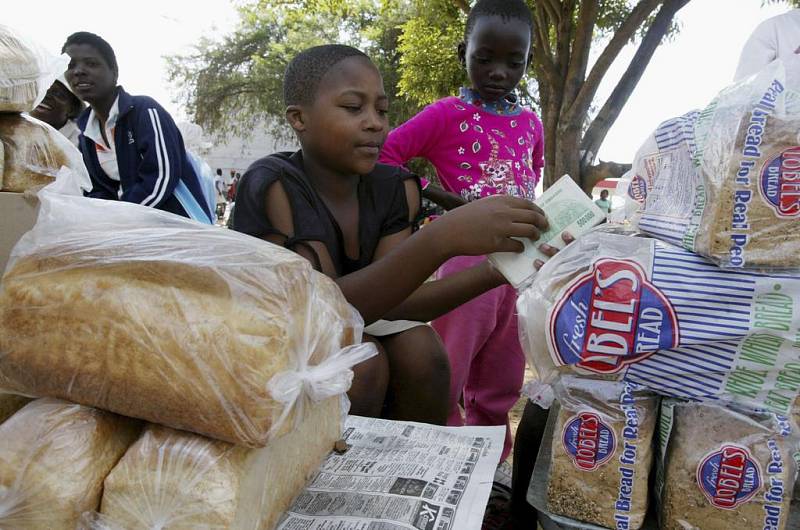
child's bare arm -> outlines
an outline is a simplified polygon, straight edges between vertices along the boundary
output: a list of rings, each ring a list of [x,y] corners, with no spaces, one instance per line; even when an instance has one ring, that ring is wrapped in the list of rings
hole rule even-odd
[[[451,210],[457,207],[462,206],[468,202],[458,194],[446,191],[442,188],[433,184],[429,184],[423,191],[423,196],[437,204],[446,210]]]
[[[541,210],[528,201],[506,196],[497,196],[476,201],[448,213],[418,232],[410,235],[410,229],[383,238],[376,251],[376,261],[360,270],[336,279],[347,300],[357,309],[368,324],[386,316],[389,311],[402,303],[427,280],[444,261],[456,255],[482,255],[497,251],[514,252],[522,251],[522,244],[511,237],[529,237],[537,239],[541,230],[546,229],[547,223]],[[446,284],[451,284],[454,298],[438,303],[437,308],[455,306],[467,300],[463,297],[472,293],[479,294],[494,285],[499,285],[499,275],[490,270],[464,271],[477,276],[460,275]],[[278,181],[269,188],[265,202],[265,212],[272,226],[287,237],[294,234],[290,203],[282,186]],[[312,241],[307,243],[314,252],[302,246],[294,247],[297,253],[315,263],[314,253],[319,260],[321,271],[335,278],[335,269],[329,254],[323,243]],[[277,241],[268,235],[267,239],[282,245],[285,240]]]

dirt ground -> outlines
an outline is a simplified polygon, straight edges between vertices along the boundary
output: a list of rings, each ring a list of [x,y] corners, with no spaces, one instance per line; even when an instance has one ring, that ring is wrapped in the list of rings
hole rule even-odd
[[[509,419],[511,434],[513,439],[516,433],[517,428],[521,419],[527,398],[522,395],[518,401],[509,413]],[[526,366],[525,377],[524,381],[527,382],[533,378],[533,373]],[[509,464],[513,464],[513,452],[509,455],[508,460]]]

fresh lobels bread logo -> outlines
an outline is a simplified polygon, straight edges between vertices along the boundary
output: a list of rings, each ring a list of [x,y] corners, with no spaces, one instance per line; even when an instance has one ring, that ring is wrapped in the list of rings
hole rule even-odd
[[[562,440],[565,451],[569,454],[574,464],[579,470],[588,471],[593,471],[608,461],[614,454],[616,442],[614,432],[611,428],[604,424],[598,415],[592,412],[581,412],[567,421],[562,434]]]
[[[768,204],[780,218],[800,218],[800,146],[788,148],[767,161],[762,168],[759,188],[762,196]]]
[[[644,204],[647,194],[647,184],[644,178],[643,178],[636,173],[629,184],[628,190],[628,194],[632,199],[641,204]]]
[[[746,502],[755,495],[761,486],[761,472],[757,464],[752,458],[747,448],[731,445],[724,445],[718,450],[712,452],[703,459],[697,469],[697,482],[701,490],[711,504],[716,507],[730,510]]]
[[[614,373],[653,354],[657,350],[677,347],[679,337],[677,317],[668,299],[649,281],[640,265],[633,261],[618,259],[601,259],[594,263],[591,272],[574,280],[550,313],[548,331],[551,354],[556,365],[576,365],[591,372],[602,373]]]

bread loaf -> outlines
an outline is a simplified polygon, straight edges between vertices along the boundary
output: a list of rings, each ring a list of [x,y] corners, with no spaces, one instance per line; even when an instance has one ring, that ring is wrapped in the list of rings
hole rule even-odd
[[[33,49],[15,32],[9,27],[0,25],[0,112],[28,112],[32,110],[38,95],[38,79],[40,75],[40,68],[37,56]]]
[[[104,479],[137,436],[139,429],[138,423],[103,411],[50,399],[42,399],[29,403],[0,426],[0,528],[34,530],[74,530],[80,516],[84,511],[98,509]]]
[[[741,120],[736,137],[735,150],[727,155],[727,171],[721,175],[706,175],[707,201],[698,233],[696,250],[722,263],[740,267],[793,268],[800,266],[800,232],[797,228],[800,215],[800,119],[782,119],[771,116],[758,123],[760,146],[752,146],[754,125],[748,115]]]
[[[587,381],[570,389],[570,400],[561,400],[552,442],[551,459],[547,491],[547,505],[550,513],[610,528],[624,527],[634,530],[642,526],[648,507],[648,479],[653,459],[652,445],[658,408],[655,396],[633,391],[628,385]]]
[[[0,191],[23,192],[31,188],[48,184],[53,181],[61,166],[76,167],[80,154],[60,133],[48,125],[27,115],[0,113],[0,141],[3,145],[4,161],[2,187]],[[77,169],[86,172],[81,166]]]
[[[90,528],[100,528],[192,530],[196,528],[224,528],[230,530],[272,530],[280,517],[316,471],[342,433],[339,398],[331,398],[314,407],[295,431],[275,439],[266,448],[250,449],[159,426],[149,425],[141,437],[127,452],[105,481],[101,514]]]
[[[795,468],[792,458],[793,445],[782,431],[783,427],[766,416],[750,416],[712,404],[680,403],[674,406],[664,461],[663,490],[661,514],[662,528],[666,530],[739,530],[786,529],[795,474]]]
[[[701,255],[725,268],[783,269],[800,267],[800,235],[794,228],[800,218],[800,117],[790,95],[800,90],[799,61],[784,66],[781,61],[775,61],[752,78],[726,88],[701,112],[694,111],[662,123],[637,152],[628,189],[628,197],[639,209],[632,222],[642,231]]]
[[[332,280],[314,271],[306,260],[283,248],[234,232],[200,225],[170,214],[132,204],[53,195],[54,206],[44,196],[39,224],[17,244],[21,254],[3,279],[0,304],[0,389],[31,395],[56,397],[251,447],[264,447],[270,435],[292,427],[295,404],[276,400],[267,386],[275,375],[315,367],[356,340],[363,322]],[[342,367],[323,378],[333,380],[335,393],[348,390],[341,377],[351,372]],[[77,220],[70,218],[73,206]]]
[[[797,303],[792,293],[800,292],[800,275],[758,273],[753,271],[722,269],[694,253],[650,238],[624,236],[594,231],[565,248],[543,266],[531,286],[519,293],[517,304],[523,348],[544,382],[551,382],[564,373],[579,373],[588,377],[624,380],[644,386],[661,394],[690,399],[729,399],[752,408],[765,408],[787,416],[800,387],[800,371],[796,361],[800,353],[795,341],[800,329],[800,311],[794,308]]]

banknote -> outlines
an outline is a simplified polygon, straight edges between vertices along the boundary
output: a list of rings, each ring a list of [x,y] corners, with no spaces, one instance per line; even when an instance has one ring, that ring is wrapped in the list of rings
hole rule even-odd
[[[519,239],[525,246],[523,253],[494,253],[489,256],[489,260],[506,278],[513,286],[518,288],[528,282],[536,272],[533,264],[536,259],[547,261],[548,257],[537,248],[544,243],[560,249],[565,245],[561,237],[562,232],[567,231],[577,238],[605,220],[606,214],[586,195],[569,175],[564,175],[533,202],[545,212],[550,227],[536,241],[524,238]]]

